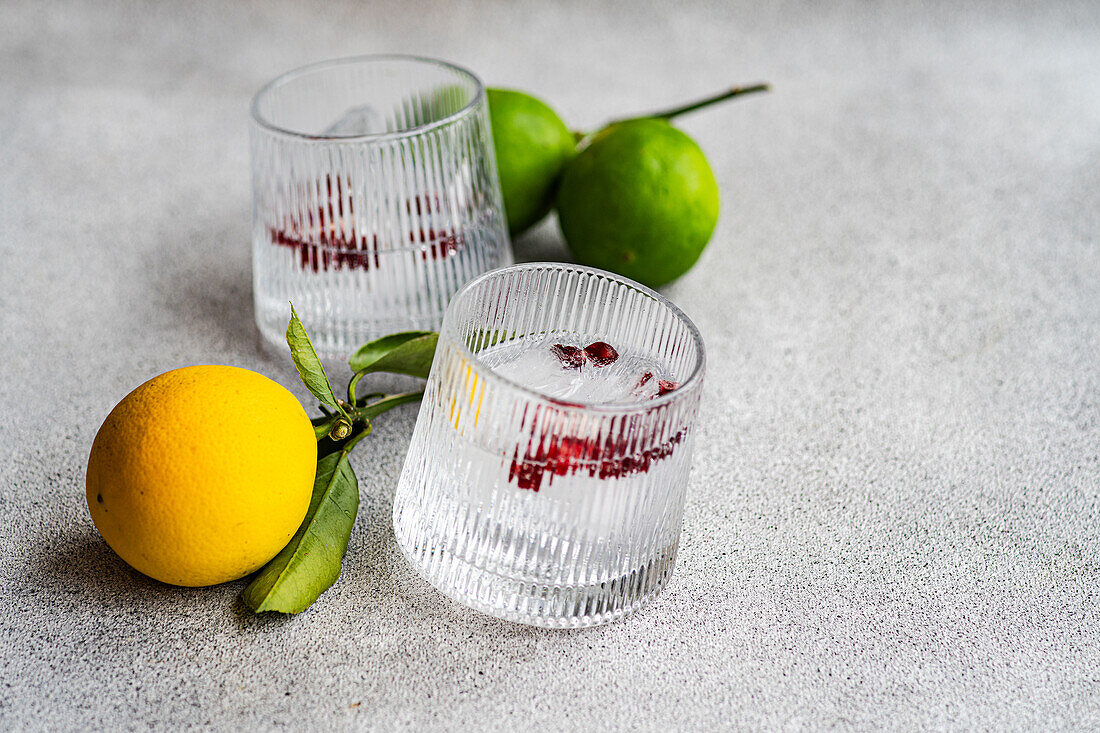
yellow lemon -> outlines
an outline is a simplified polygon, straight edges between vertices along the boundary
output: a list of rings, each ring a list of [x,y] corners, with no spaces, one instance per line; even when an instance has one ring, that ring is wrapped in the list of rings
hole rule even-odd
[[[93,521],[106,542],[131,566],[152,578],[175,585],[196,586],[216,584],[245,576],[265,564],[290,540],[304,518],[310,502],[317,458],[315,435],[308,416],[292,392],[256,372],[228,366],[193,366],[167,372],[147,381],[124,398],[106,418],[93,443],[87,469],[87,500]]]

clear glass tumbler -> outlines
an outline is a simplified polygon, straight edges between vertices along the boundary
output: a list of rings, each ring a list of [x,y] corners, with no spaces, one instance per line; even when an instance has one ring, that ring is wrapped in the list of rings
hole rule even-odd
[[[656,292],[611,273],[568,264],[531,263],[505,268],[479,277],[458,292],[447,309],[432,370],[394,500],[393,515],[397,543],[420,574],[443,593],[478,610],[514,621],[547,627],[583,627],[612,621],[636,610],[658,594],[672,573],[677,551],[705,362],[704,347],[697,329],[679,309]]]
[[[261,89],[252,101],[253,273],[255,315],[260,331],[271,343],[282,344],[292,300],[319,351],[330,357],[345,357],[365,341],[396,331],[439,328],[448,299],[471,277],[512,262],[493,151],[486,99],[482,83],[469,71],[440,61],[406,56],[368,56],[324,62],[288,72]]]

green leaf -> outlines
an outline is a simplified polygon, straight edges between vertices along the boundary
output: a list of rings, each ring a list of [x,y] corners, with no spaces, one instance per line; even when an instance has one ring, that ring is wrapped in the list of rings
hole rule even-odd
[[[302,524],[287,546],[259,571],[241,595],[246,605],[255,612],[274,611],[285,613],[299,613],[311,605],[338,577],[358,508],[359,498],[358,483],[347,457],[353,442],[340,451],[319,459],[310,506]]]
[[[286,337],[293,361],[302,381],[310,392],[321,402],[337,409],[346,416],[346,412],[340,404],[328,379],[324,368],[310,339],[292,304],[292,316],[287,328]]]
[[[434,356],[439,334],[431,332],[407,332],[390,335],[365,344],[348,360],[352,370],[358,374],[377,372],[392,372],[426,379]]]

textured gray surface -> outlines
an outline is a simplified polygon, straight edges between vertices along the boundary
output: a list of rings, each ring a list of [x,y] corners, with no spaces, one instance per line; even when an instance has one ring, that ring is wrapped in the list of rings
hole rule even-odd
[[[1095,4],[995,4],[923,10],[916,4],[621,4],[299,4],[0,4],[0,322],[5,343],[0,418],[0,728],[156,727],[599,728],[1098,728],[1100,720],[1100,11]],[[83,469],[95,429],[115,402],[149,375],[189,363],[231,363],[259,370],[298,390],[286,359],[261,352],[250,317],[246,112],[250,93],[276,72],[329,56],[402,50],[442,56],[477,69],[489,82],[537,89],[577,126],[703,94],[731,82],[773,81],[776,91],[683,121],[709,154],[723,189],[723,220],[699,268],[667,291],[701,326],[711,366],[676,576],[658,602],[626,622],[583,632],[546,632],[499,622],[450,604],[412,574],[393,544],[388,510],[415,411],[388,415],[354,458],[365,498],[340,582],[311,610],[295,618],[248,618],[234,602],[242,584],[182,590],[152,583],[120,563],[97,536],[83,504]],[[516,245],[521,260],[565,256],[552,226]]]

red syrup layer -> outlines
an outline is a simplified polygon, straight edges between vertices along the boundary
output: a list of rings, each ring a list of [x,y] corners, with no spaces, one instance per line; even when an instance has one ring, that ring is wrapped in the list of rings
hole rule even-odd
[[[548,442],[535,445],[530,441],[522,457],[517,449],[510,464],[509,481],[515,481],[518,488],[539,491],[545,477],[550,483],[554,476],[582,473],[601,479],[619,478],[627,475],[647,472],[653,463],[670,456],[685,436],[682,429],[664,441],[642,448],[636,445],[637,439],[622,436],[608,436],[602,440],[569,436],[552,436]]]
[[[517,447],[510,465],[509,481],[515,481],[518,488],[538,491],[545,476],[549,482],[556,476],[585,472],[590,476],[602,479],[617,478],[630,474],[647,472],[653,462],[668,457],[683,439],[684,431],[678,432],[665,441],[645,447],[638,446],[638,437],[628,438],[626,434],[635,431],[635,426],[620,426],[620,436],[609,435],[602,440],[564,435],[551,437],[547,444],[530,439],[522,457]],[[583,348],[555,343],[550,349],[551,353],[561,362],[563,369],[580,369],[587,359],[598,367],[607,366],[618,359],[618,352],[608,343],[600,341]],[[678,383],[662,379],[658,381],[658,392],[651,399],[664,395],[678,388]],[[640,378],[634,390],[640,389],[654,378],[653,373],[647,371]],[[657,440],[654,434],[650,441]]]
[[[295,250],[300,268],[314,272],[344,269],[366,269],[380,267],[380,256],[395,251],[392,247],[380,248],[377,234],[366,235],[355,231],[353,199],[344,197],[344,184],[338,178],[334,189],[331,176],[326,176],[326,184],[328,203],[306,212],[304,218],[289,219],[280,227],[268,227],[271,243]],[[429,227],[410,231],[400,250],[422,245],[421,256],[423,260],[445,258],[459,251],[466,242],[461,233],[438,231]],[[439,196],[422,194],[405,201],[408,214],[443,213]]]

